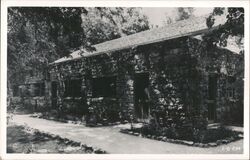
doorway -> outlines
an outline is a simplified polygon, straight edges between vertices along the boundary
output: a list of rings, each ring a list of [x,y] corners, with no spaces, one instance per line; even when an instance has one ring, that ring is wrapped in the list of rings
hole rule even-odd
[[[149,83],[149,74],[147,73],[136,73],[135,76],[135,81],[134,85],[135,93],[135,108],[136,116],[140,119],[146,119],[148,118],[150,113],[149,100],[149,89],[148,91]]]
[[[217,75],[215,74],[211,74],[213,75],[209,75],[208,86],[208,100],[209,98],[208,105],[208,118],[209,122],[213,123],[214,121],[215,123],[216,117],[216,105],[217,89]]]
[[[52,108],[56,108],[57,104],[57,82],[56,81],[52,81],[51,84],[51,96],[52,104]]]

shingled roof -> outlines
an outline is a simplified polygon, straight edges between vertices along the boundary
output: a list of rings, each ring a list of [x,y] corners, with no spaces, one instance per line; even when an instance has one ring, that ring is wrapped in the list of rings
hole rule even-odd
[[[209,30],[206,24],[206,16],[202,17],[195,17],[185,20],[179,21],[177,22],[163,27],[152,29],[127,36],[126,36],[116,39],[104,42],[99,44],[93,45],[94,48],[95,46],[96,51],[90,52],[85,52],[85,53],[81,55],[81,51],[79,50],[78,50],[74,52],[68,57],[64,57],[57,60],[53,63],[58,63],[67,61],[81,58],[82,57],[88,57],[98,55],[104,53],[109,53],[120,50],[148,44],[164,41],[181,37],[188,36],[192,36],[200,34],[205,32]],[[215,28],[222,24],[223,24],[227,21],[226,20],[225,16],[217,16],[215,19],[215,23],[213,28]]]

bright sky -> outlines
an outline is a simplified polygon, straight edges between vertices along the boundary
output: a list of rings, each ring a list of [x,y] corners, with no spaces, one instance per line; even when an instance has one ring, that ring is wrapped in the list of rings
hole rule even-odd
[[[166,15],[170,17],[175,17],[176,15],[175,8],[168,8],[164,7],[166,8],[142,8],[144,14],[146,14],[149,18],[150,23],[155,25],[162,26],[164,18],[166,17]],[[200,7],[198,8],[194,8],[194,15],[196,16],[200,16],[208,14],[212,12],[213,8],[206,8]]]

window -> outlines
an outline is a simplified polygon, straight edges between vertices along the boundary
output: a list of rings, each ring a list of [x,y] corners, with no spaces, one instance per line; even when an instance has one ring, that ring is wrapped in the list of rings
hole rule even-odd
[[[231,99],[235,98],[235,91],[234,84],[236,81],[236,77],[234,76],[228,76],[227,79],[228,82],[227,87],[227,97],[229,98],[233,98]]]
[[[228,76],[227,79],[229,83],[234,83],[236,81],[236,77],[234,76]]]
[[[208,85],[208,96],[209,100],[215,100],[217,95],[217,79],[218,81],[217,76],[216,74],[211,74],[210,76],[209,74]]]
[[[94,78],[92,80],[92,92],[93,97],[114,97],[116,94],[116,77],[114,76],[110,77],[108,77]]]
[[[31,96],[30,93],[30,85],[24,84],[25,85],[20,85],[19,90],[20,92],[20,96],[24,97],[28,97]]]
[[[34,96],[44,96],[45,94],[45,84],[43,83],[35,83],[33,84],[34,86]]]
[[[13,96],[15,97],[19,96],[19,86],[18,85],[14,85],[13,88]]]
[[[51,94],[53,98],[56,98],[57,96],[57,82],[55,81],[54,80],[51,84]]]
[[[229,98],[233,98],[231,99],[235,98],[235,89],[233,88],[228,88],[227,91],[227,97]]]
[[[71,79],[69,80],[65,80],[64,82],[65,86],[65,90],[64,95],[66,97],[81,97],[81,84],[82,80],[80,79]]]

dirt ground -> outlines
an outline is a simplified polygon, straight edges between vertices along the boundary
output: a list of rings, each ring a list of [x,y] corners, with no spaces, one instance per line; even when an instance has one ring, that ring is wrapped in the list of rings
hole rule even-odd
[[[47,154],[48,153],[61,153],[65,154],[72,153],[78,154],[89,153],[93,153],[93,150],[90,148],[86,148],[82,147],[78,144],[68,141],[68,142],[59,138],[55,138],[38,133],[28,129],[23,126],[19,126],[12,124],[7,126],[7,153],[41,153]]]

